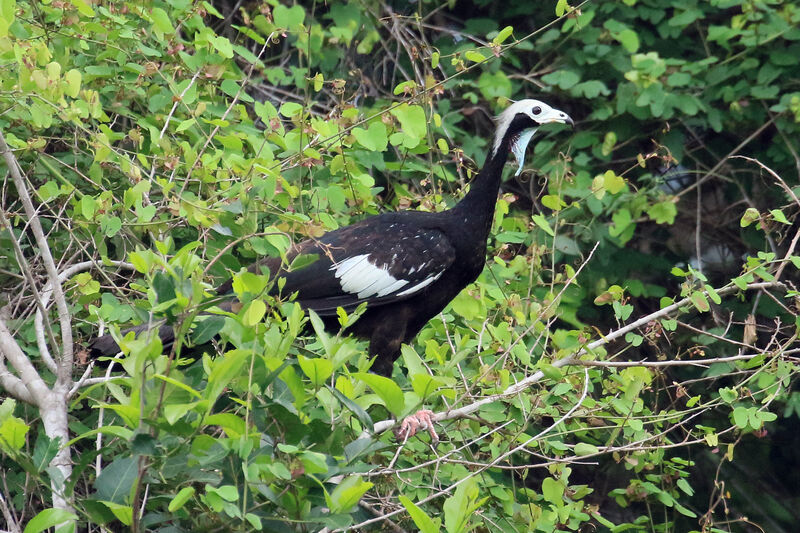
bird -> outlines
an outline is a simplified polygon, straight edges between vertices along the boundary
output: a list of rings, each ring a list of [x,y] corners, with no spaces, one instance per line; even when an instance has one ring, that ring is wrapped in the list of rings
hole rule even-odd
[[[483,166],[469,184],[469,191],[450,209],[438,213],[409,210],[373,215],[355,223],[293,245],[286,254],[286,259],[268,257],[254,263],[248,270],[258,274],[266,266],[274,280],[282,278],[281,283],[274,283],[271,292],[294,296],[303,309],[316,311],[328,330],[340,330],[337,308],[352,312],[365,303],[366,309],[347,331],[355,336],[369,340],[369,354],[374,357],[371,372],[390,378],[403,343],[410,343],[420,330],[468,285],[477,279],[485,265],[488,239],[504,168],[510,151],[518,163],[517,176],[523,168],[526,148],[539,126],[550,123],[575,124],[569,115],[538,100],[524,99],[513,103],[497,117],[495,133]],[[113,355],[120,351],[115,341],[105,336],[96,339],[90,346],[92,355]],[[406,427],[407,434],[417,426],[431,430],[433,422],[423,413],[422,417],[411,421]],[[301,254],[315,259],[302,268],[292,269],[286,266]],[[231,278],[216,289],[217,296],[232,293],[233,283]],[[170,326],[161,326],[159,333],[163,341],[170,342],[173,334]]]

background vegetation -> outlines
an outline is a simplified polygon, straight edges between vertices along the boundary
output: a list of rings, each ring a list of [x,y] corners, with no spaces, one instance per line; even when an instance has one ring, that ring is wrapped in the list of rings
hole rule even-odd
[[[0,380],[5,398],[0,406],[0,509],[8,531],[76,530],[247,531],[386,530],[461,531],[793,531],[797,524],[800,396],[797,391],[798,282],[800,7],[788,0],[518,2],[233,1],[1,0],[0,13],[0,151],[4,154],[0,241]],[[542,128],[521,178],[507,180],[499,197],[486,270],[405,349],[391,381],[369,374],[365,342],[324,333],[298,306],[264,296],[267,277],[239,273],[259,256],[284,254],[290,243],[351,223],[367,214],[405,209],[443,210],[455,203],[484,158],[493,132],[491,117],[514,99],[534,96],[570,113],[578,128]],[[96,366],[86,360],[86,342],[106,329],[164,319],[175,328],[180,342],[166,352],[154,337],[125,338],[121,360]],[[387,428],[422,405],[435,411],[441,443],[424,435],[397,443]],[[214,305],[212,287],[231,275],[243,308],[237,313],[200,314]]]

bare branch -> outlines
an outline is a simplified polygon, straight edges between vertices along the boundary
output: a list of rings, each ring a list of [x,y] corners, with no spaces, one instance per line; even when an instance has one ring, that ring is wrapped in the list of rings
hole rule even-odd
[[[9,533],[21,533],[22,530],[11,509],[8,505],[2,491],[0,489],[0,510],[2,514],[6,521]]]
[[[41,306],[37,308],[34,320],[34,326],[36,334],[37,343],[42,357],[50,370],[56,373],[55,363],[48,350],[46,343],[44,343],[44,315],[41,309],[46,309],[53,293],[53,286],[51,282],[47,282],[41,293]],[[70,266],[59,274],[57,278],[59,285],[78,273],[89,269],[94,266],[98,266],[97,261],[84,261]],[[109,260],[108,263],[119,268],[131,270],[135,270],[135,267],[130,263],[113,260]]]
[[[712,364],[751,360],[757,357],[765,356],[764,352],[755,354],[737,355],[736,356],[712,358],[700,360],[680,360],[658,361],[648,361],[644,360],[636,361],[595,361],[578,360],[574,363],[581,366],[594,367],[616,368],[639,367],[658,368],[680,366],[688,366],[707,367]],[[800,350],[792,350],[793,353]]]
[[[594,351],[594,350],[646,325],[651,321],[666,317],[677,311],[682,307],[691,306],[691,298],[687,297],[658,311],[647,315],[610,333],[602,338],[590,343],[576,353],[553,362],[552,367],[559,368],[574,364],[581,364],[579,358]],[[472,403],[459,408],[436,413],[431,417],[434,422],[462,418],[477,411],[484,405],[516,395],[544,378],[544,374],[541,370],[536,372],[508,388],[500,393],[484,397]],[[783,288],[783,284],[779,282],[759,282],[746,285],[746,290],[756,290],[776,288]],[[393,427],[397,422],[393,420],[384,420],[374,424],[373,435],[377,435]],[[740,290],[737,286],[730,285],[716,291],[719,296]],[[361,437],[368,436],[369,432],[363,432]]]
[[[0,363],[4,359],[8,360],[18,373],[18,382],[13,375],[8,372],[4,365],[0,371],[0,381],[7,390],[13,394],[17,393],[20,400],[39,406],[43,400],[52,393],[37,371],[28,357],[22,350],[7,327],[4,317],[0,316]],[[28,394],[23,393],[19,386],[21,382]]]
[[[1,130],[0,132],[0,149],[25,210],[32,231],[52,286],[61,329],[62,351],[58,369],[56,387],[65,393],[71,383],[71,374],[73,359],[73,346],[71,322],[70,314],[64,293],[58,278],[58,272],[39,218],[28,191],[17,161],[7,144]]]
[[[800,207],[800,200],[794,192],[778,174],[770,168],[757,160],[746,156],[734,156],[754,163],[755,163],[774,177],[781,187],[794,202]],[[775,274],[776,279],[780,278],[787,263],[787,259],[793,254],[800,238],[800,231],[797,231],[794,236],[790,245],[784,257]]]

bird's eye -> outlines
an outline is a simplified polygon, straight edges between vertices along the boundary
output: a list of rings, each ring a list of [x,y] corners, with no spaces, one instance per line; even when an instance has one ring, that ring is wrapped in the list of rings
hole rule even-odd
[[[535,115],[537,115],[541,113],[541,108],[538,106],[537,106],[532,109],[532,113]]]

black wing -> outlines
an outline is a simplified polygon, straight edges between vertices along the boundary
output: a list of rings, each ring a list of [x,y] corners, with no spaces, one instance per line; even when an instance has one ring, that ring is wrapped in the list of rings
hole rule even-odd
[[[288,295],[298,292],[297,300],[303,307],[312,309],[321,315],[334,315],[338,306],[350,311],[363,302],[373,305],[382,305],[407,298],[417,294],[438,279],[454,262],[455,250],[443,232],[436,229],[419,227],[411,224],[374,218],[327,233],[316,240],[310,240],[300,243],[288,254],[290,259],[302,254],[315,254],[319,259],[304,267],[293,271],[279,270],[277,276],[285,279],[281,294]],[[218,291],[225,292],[231,285],[225,284]],[[270,265],[273,273],[275,265]]]

